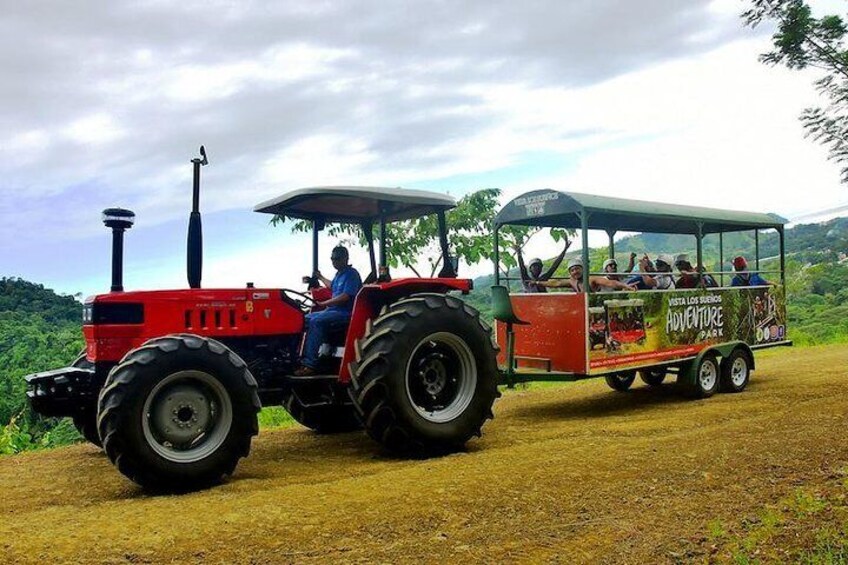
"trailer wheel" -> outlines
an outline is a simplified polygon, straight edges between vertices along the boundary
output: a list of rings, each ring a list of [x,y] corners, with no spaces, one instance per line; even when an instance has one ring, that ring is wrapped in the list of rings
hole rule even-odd
[[[605,380],[608,386],[616,391],[623,392],[629,390],[636,378],[636,371],[627,371],[623,372],[609,374],[605,376]]]
[[[668,372],[664,369],[647,369],[639,372],[641,380],[650,387],[656,387],[661,385],[665,379]]]
[[[98,447],[103,447],[97,431],[97,410],[96,401],[92,405],[81,407],[77,413],[72,416],[72,421],[74,426],[84,439]],[[74,360],[72,367],[84,368],[89,369],[93,368],[93,363],[87,360],[85,350]]]
[[[111,372],[100,394],[98,406],[98,428],[107,456],[125,476],[145,487],[159,490],[184,491],[212,485],[233,472],[239,459],[248,454],[252,437],[258,433],[257,414],[260,408],[256,382],[241,359],[219,342],[194,335],[182,334],[155,339],[128,353]]]
[[[750,358],[747,352],[742,349],[735,349],[729,356],[722,360],[721,365],[721,371],[720,386],[722,391],[735,393],[740,392],[745,389],[749,381],[750,375]]]
[[[474,435],[480,436],[484,421],[493,417],[492,404],[498,396],[496,350],[492,342],[490,328],[481,320],[477,311],[457,298],[439,294],[418,294],[399,301],[385,308],[367,329],[365,336],[357,342],[357,361],[351,364],[352,382],[350,392],[368,435],[394,452],[413,454],[443,453],[459,449]]]
[[[284,396],[283,405],[292,418],[302,425],[311,429],[320,434],[327,434],[348,432],[361,429],[362,425],[352,404],[333,403],[331,398],[319,399],[315,402],[311,402],[311,396],[305,399],[301,398],[300,393],[293,390]]]
[[[716,393],[719,387],[720,375],[720,370],[716,355],[711,352],[707,352],[702,356],[700,360],[694,368],[694,378],[689,387],[689,392],[692,397],[697,398],[707,398]]]

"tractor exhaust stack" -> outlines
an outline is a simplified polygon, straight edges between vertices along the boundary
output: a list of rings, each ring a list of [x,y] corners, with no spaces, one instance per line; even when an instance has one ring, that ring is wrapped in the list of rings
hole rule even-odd
[[[199,207],[200,175],[200,167],[208,164],[205,148],[201,145],[200,150],[201,157],[192,159],[193,169],[193,199],[192,210],[190,214],[187,243],[187,275],[190,288],[200,288],[202,275],[202,225]]]
[[[104,210],[102,214],[103,222],[106,226],[112,229],[112,237],[113,241],[112,250],[112,275],[111,292],[123,292],[122,278],[123,264],[123,235],[125,230],[129,229],[133,226],[135,218],[135,214],[129,210],[118,208],[110,208]]]

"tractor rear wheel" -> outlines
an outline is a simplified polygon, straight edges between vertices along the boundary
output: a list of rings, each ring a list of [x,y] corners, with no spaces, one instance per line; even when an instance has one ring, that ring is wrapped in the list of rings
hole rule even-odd
[[[72,416],[72,422],[79,433],[89,442],[98,447],[103,447],[97,431],[97,409],[96,402],[89,406],[81,407],[77,413]],[[93,368],[93,363],[87,360],[85,351],[83,351],[72,364],[73,367],[89,369]]]
[[[636,371],[627,371],[623,372],[609,374],[605,376],[605,380],[608,386],[614,390],[621,392],[629,390],[636,378]]]
[[[299,390],[291,390],[284,396],[283,405],[290,415],[300,424],[320,434],[327,434],[348,432],[361,429],[362,425],[353,406],[349,401],[343,404],[337,401],[333,391],[328,390],[326,394],[320,394],[316,398],[314,392]]]
[[[351,396],[369,435],[393,452],[411,454],[443,453],[459,449],[474,435],[479,436],[486,420],[493,417],[492,404],[500,394],[497,388],[498,374],[495,346],[492,341],[490,328],[481,320],[477,311],[456,297],[430,293],[413,295],[386,307],[367,329],[364,337],[357,342],[357,361],[352,364]]]
[[[185,491],[212,485],[233,472],[240,458],[248,455],[252,437],[258,433],[257,414],[260,408],[256,382],[241,358],[218,341],[189,334],[179,334],[155,339],[128,353],[110,373],[100,394],[98,406],[98,428],[107,456],[124,475],[144,487],[170,491]]]

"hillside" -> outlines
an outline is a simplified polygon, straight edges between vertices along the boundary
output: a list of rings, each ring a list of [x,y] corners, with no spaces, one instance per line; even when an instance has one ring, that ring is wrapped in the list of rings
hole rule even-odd
[[[59,295],[41,285],[18,279],[0,278],[0,453],[22,450],[32,446],[47,446],[66,443],[80,438],[69,422],[64,422],[57,430],[58,420],[41,418],[30,412],[25,396],[25,383],[22,376],[32,372],[64,366],[74,359],[84,346],[81,331],[81,304],[72,297]],[[6,427],[14,419],[14,426]]]
[[[654,391],[640,385],[627,393],[611,392],[601,380],[507,392],[495,405],[496,417],[465,453],[436,459],[408,460],[387,457],[362,433],[320,437],[300,428],[262,432],[232,479],[220,487],[184,496],[149,496],[122,477],[94,447],[83,445],[0,458],[0,542],[6,562],[142,563],[157,562],[297,563],[340,562],[561,562],[576,563],[783,562],[844,563],[848,554],[848,384],[845,376],[848,346],[761,351],[750,387],[740,395],[721,394],[704,401],[684,400],[670,385]]]

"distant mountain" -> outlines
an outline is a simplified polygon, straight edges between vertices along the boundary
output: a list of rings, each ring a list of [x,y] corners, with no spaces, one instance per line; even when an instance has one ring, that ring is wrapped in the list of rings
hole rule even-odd
[[[0,312],[14,312],[20,314],[36,314],[46,321],[55,323],[68,322],[81,323],[82,305],[74,297],[58,295],[52,290],[41,285],[17,278],[0,278]]]

